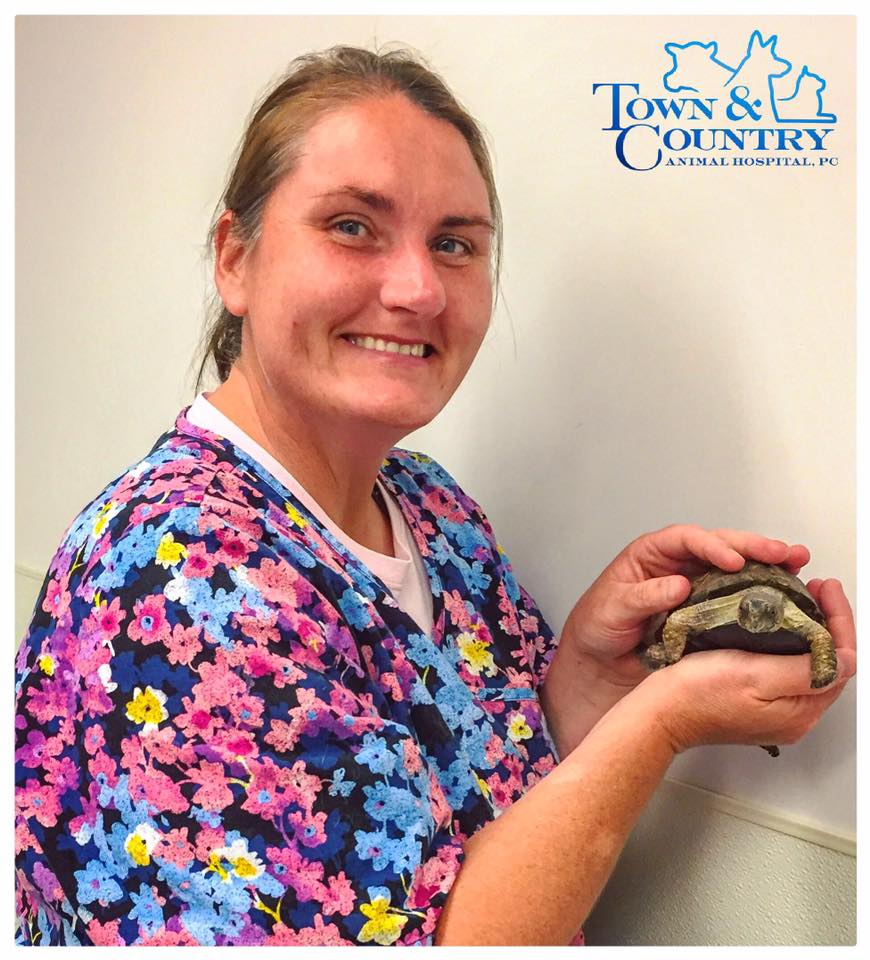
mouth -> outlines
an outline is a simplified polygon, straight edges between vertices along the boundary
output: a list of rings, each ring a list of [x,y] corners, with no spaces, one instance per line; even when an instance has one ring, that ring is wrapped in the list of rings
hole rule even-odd
[[[378,337],[366,334],[345,334],[340,338],[359,349],[391,359],[412,360],[425,360],[431,357],[436,352],[433,346],[427,342]]]

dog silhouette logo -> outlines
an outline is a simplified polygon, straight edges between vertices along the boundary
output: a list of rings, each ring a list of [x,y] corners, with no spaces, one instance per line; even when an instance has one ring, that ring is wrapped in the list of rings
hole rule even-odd
[[[837,115],[825,111],[822,101],[827,82],[805,64],[797,72],[792,62],[777,52],[778,36],[773,34],[765,41],[760,31],[756,29],[751,35],[744,54],[735,67],[720,59],[718,43],[693,40],[685,43],[670,41],[663,45],[672,62],[662,79],[664,88],[672,93],[689,92],[708,97],[732,96],[733,101],[740,104],[743,113],[729,118],[777,124],[837,122]]]

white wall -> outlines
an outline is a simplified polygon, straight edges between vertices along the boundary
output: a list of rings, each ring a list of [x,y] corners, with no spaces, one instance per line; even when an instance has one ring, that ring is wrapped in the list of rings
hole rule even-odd
[[[202,256],[208,223],[251,104],[296,54],[338,43],[406,42],[424,53],[491,135],[505,220],[504,299],[471,372],[439,419],[402,442],[435,455],[485,508],[521,579],[559,629],[578,596],[626,543],[640,533],[676,521],[750,529],[810,546],[813,557],[805,576],[838,576],[855,602],[855,273],[854,18],[848,17],[303,17],[17,17],[16,563],[43,571],[68,522],[103,485],[144,452],[192,395],[191,358],[198,338],[210,271]],[[735,61],[756,27],[828,81],[825,105],[836,113],[836,168],[626,170],[614,158],[607,103],[590,93],[593,82],[634,81],[661,97],[664,41],[718,40],[721,57]],[[845,835],[855,834],[855,691],[851,687],[811,734],[775,761],[758,748],[701,748],[677,758],[670,776]]]

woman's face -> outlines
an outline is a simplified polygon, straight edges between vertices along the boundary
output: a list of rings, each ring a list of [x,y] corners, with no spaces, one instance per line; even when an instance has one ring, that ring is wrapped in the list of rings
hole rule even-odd
[[[486,332],[492,307],[490,210],[486,185],[461,134],[449,123],[431,117],[401,95],[353,103],[321,117],[306,135],[303,154],[295,170],[277,186],[264,207],[261,235],[251,252],[222,274],[219,258],[219,289],[229,310],[247,318],[248,333],[241,359],[247,374],[257,375],[268,396],[283,408],[328,422],[351,420],[409,431],[429,422],[443,408],[466,374]],[[350,342],[349,336],[428,344],[424,358],[368,349]]]

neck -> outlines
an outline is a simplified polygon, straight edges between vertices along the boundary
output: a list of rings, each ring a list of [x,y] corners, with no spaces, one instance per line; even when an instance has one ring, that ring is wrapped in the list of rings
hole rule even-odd
[[[209,402],[250,436],[294,476],[319,504],[334,523],[355,541],[378,552],[393,555],[391,530],[387,510],[373,499],[375,483],[384,457],[400,438],[385,431],[361,429],[359,423],[327,424],[307,418],[298,410],[282,406],[278,400],[267,392],[236,363],[226,380],[208,396]]]

